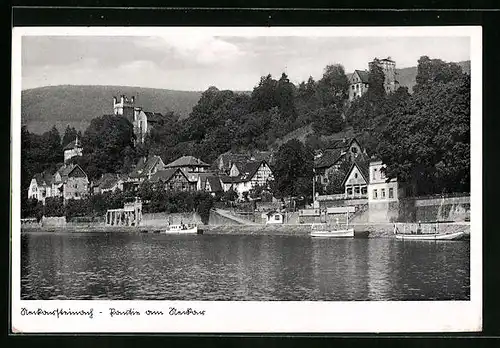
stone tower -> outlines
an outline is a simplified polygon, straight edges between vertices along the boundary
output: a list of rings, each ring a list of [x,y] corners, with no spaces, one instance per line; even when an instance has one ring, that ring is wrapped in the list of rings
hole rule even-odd
[[[376,58],[371,62],[369,63],[370,70],[373,64],[377,64],[383,71],[385,76],[384,85],[387,94],[395,91],[398,87],[398,83],[396,79],[396,62],[391,59],[391,57],[387,58],[381,59]]]
[[[135,99],[133,95],[129,100],[125,95],[121,95],[120,97],[120,101],[118,101],[116,97],[113,97],[113,105],[114,115],[122,115],[132,123],[134,123],[135,119],[135,112],[134,114],[135,106]]]

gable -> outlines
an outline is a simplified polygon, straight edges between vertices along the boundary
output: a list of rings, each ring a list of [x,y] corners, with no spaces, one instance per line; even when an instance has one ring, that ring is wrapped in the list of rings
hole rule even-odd
[[[365,175],[360,168],[356,163],[352,164],[351,168],[346,176],[343,181],[342,186],[349,185],[364,185],[368,184],[368,180],[365,176]]]
[[[79,178],[85,178],[86,176],[85,172],[78,166],[74,166],[76,167],[68,174],[68,177]]]

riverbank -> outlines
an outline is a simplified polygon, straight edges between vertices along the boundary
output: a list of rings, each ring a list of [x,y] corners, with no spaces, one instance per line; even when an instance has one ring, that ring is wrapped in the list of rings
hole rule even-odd
[[[245,225],[199,225],[199,229],[203,234],[212,235],[280,235],[303,236],[309,235],[311,228],[311,224],[293,224],[275,225],[253,224]],[[69,224],[63,227],[41,226],[21,226],[21,232],[26,233],[46,232],[69,233],[153,233],[165,230],[169,224],[152,226],[124,227],[120,227],[90,224]],[[373,238],[390,238],[393,234],[394,225],[391,223],[358,223],[352,225],[357,236]],[[463,231],[470,235],[470,223],[466,222],[464,223],[446,223],[440,224],[440,232],[449,233]]]

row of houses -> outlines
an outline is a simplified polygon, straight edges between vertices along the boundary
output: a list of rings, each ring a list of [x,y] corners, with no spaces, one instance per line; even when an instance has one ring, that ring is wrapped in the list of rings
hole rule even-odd
[[[130,174],[106,173],[94,182],[89,182],[87,175],[83,169],[78,164],[66,164],[72,157],[82,155],[81,146],[77,139],[64,148],[65,163],[54,173],[45,172],[37,174],[32,178],[28,192],[28,198],[34,198],[43,202],[49,197],[62,197],[66,200],[71,199],[80,199],[90,194],[97,194],[118,191],[137,191],[143,183],[151,183],[164,186],[166,191],[205,191],[214,195],[228,191],[232,189],[242,198],[245,192],[250,192],[256,185],[267,186],[274,178],[272,171],[263,153],[253,156],[225,153],[218,158],[216,165],[212,166],[193,156],[183,156],[170,163],[165,164],[160,156],[155,155],[140,159]]]

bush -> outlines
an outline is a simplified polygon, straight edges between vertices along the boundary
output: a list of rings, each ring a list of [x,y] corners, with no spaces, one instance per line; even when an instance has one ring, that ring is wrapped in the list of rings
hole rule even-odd
[[[49,197],[45,199],[45,205],[43,211],[44,216],[51,217],[65,216],[65,210],[62,197]]]

